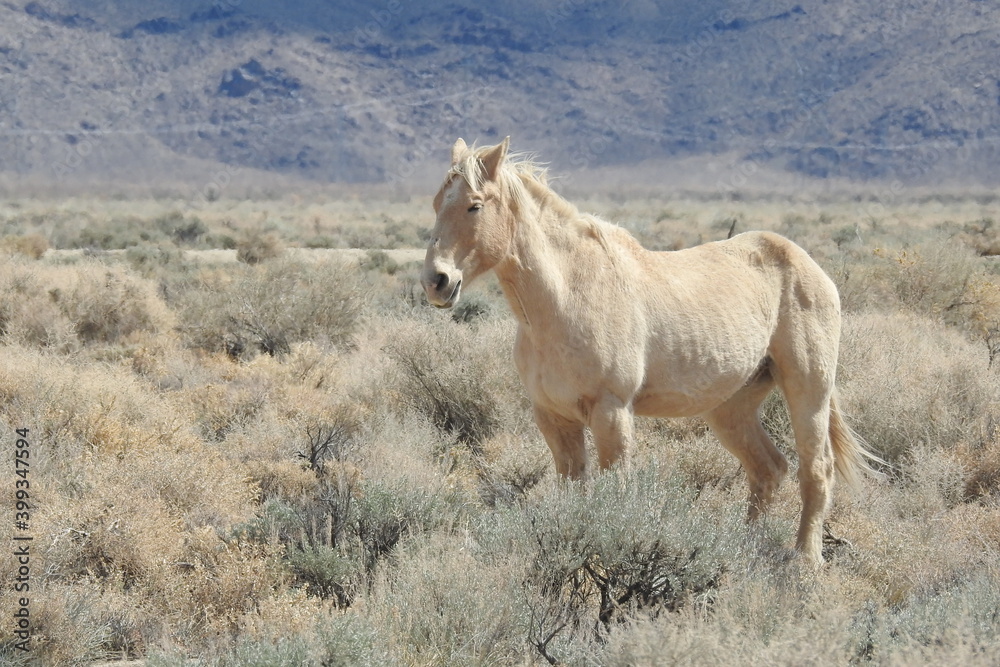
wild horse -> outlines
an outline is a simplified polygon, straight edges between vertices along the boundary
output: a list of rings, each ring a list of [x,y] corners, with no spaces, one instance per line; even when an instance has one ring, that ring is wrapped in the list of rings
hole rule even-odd
[[[773,233],[749,232],[721,241],[673,252],[649,252],[623,229],[580,212],[546,185],[543,170],[529,161],[508,156],[509,137],[497,146],[470,148],[459,138],[452,150],[452,165],[433,203],[437,217],[421,277],[429,302],[443,308],[457,304],[464,286],[486,271],[493,270],[519,323],[515,346],[515,362],[559,474],[577,480],[586,473],[585,427],[591,430],[602,469],[626,457],[633,434],[633,415],[672,417],[702,415],[725,447],[741,461],[749,481],[749,517],[754,520],[767,506],[787,471],[787,462],[761,426],[758,407],[776,385],[785,396],[796,443],[803,508],[796,546],[811,563],[822,564],[823,521],[830,505],[835,469],[850,483],[876,459],[859,444],[838,411],[835,388],[841,317],[837,287],[805,251],[790,241]]]

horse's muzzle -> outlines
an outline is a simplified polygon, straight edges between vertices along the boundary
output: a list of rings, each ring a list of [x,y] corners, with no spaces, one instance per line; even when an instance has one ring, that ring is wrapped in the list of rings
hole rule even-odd
[[[463,280],[459,277],[456,279],[443,272],[438,272],[423,280],[423,284],[429,304],[442,308],[449,308],[455,305],[459,299]]]

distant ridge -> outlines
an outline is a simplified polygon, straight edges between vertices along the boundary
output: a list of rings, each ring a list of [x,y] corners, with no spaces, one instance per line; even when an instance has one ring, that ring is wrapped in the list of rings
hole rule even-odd
[[[512,134],[519,148],[537,151],[561,173],[698,157],[731,173],[786,172],[789,177],[930,184],[944,181],[992,184],[1000,178],[1000,9],[979,0],[915,3],[890,0],[873,7],[859,0],[622,2],[516,1],[496,10],[463,0],[424,3],[231,0],[206,1],[6,0],[0,2],[0,172],[69,180],[149,178],[152,173],[179,179],[220,169],[249,169],[329,182],[398,182],[420,176],[428,164],[438,164],[456,135],[487,142]]]

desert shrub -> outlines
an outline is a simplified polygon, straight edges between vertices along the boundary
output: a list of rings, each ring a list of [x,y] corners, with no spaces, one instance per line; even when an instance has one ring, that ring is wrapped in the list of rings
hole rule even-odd
[[[372,594],[370,603],[388,645],[388,652],[397,664],[489,665],[494,664],[528,664],[531,650],[524,639],[529,615],[520,590],[524,564],[516,561],[485,562],[462,548],[463,536],[432,534],[412,542],[400,552],[397,565]]]
[[[721,583],[723,574],[738,561],[747,539],[742,523],[743,504],[733,504],[710,517],[695,501],[694,490],[684,486],[677,476],[664,478],[656,463],[627,474],[602,474],[585,493],[578,485],[560,486],[524,509],[506,508],[492,514],[476,527],[480,555],[489,562],[498,557],[517,558],[528,563],[524,583],[530,614],[528,642],[549,661],[559,659],[560,646],[572,638],[600,636],[638,612],[655,615],[664,611],[675,611],[690,604],[709,605]]]
[[[171,211],[155,219],[153,225],[176,244],[190,246],[196,245],[208,234],[209,230],[205,223],[196,216],[187,217],[179,211]]]
[[[790,418],[785,400],[780,390],[774,389],[764,400],[761,405],[760,412],[761,423],[779,449],[786,453],[794,450],[795,442]]]
[[[963,330],[987,329],[1000,323],[1000,298],[996,294],[996,280],[988,275],[985,263],[967,248],[954,241],[939,240],[902,249],[876,249],[870,254],[862,255],[849,265],[844,265],[831,272],[839,283],[843,305],[846,311],[901,309],[932,317]]]
[[[703,425],[703,429],[700,433],[659,443],[657,447],[649,452],[649,456],[657,457],[669,464],[686,485],[699,492],[708,489],[736,489],[741,491],[746,489],[746,476],[738,460],[721,445],[716,437]],[[776,437],[774,442],[780,442]]]
[[[882,257],[881,268],[884,272],[884,280],[893,291],[900,304],[911,311],[932,314],[947,320],[951,318],[964,301],[964,295],[971,279],[978,269],[978,263],[972,254],[953,244],[945,243],[933,243],[897,251],[894,256]],[[882,277],[877,275],[872,278],[880,282]]]
[[[238,241],[236,247],[238,261],[248,264],[253,265],[280,257],[284,251],[284,246],[276,234],[272,232],[253,231],[248,233],[244,238]]]
[[[194,446],[194,439],[174,410],[174,406],[165,401],[125,368],[99,364],[75,363],[43,351],[28,350],[14,346],[1,346],[0,354],[0,394],[5,404],[5,417],[11,425],[30,425],[33,439],[41,446],[36,465],[49,466],[70,481],[82,473],[78,458],[89,452],[118,458],[162,446],[185,448]]]
[[[66,654],[92,659],[104,657],[139,657],[161,642],[168,633],[173,643],[195,651],[205,646],[205,638],[234,636],[247,628],[283,585],[280,569],[273,567],[271,556],[257,549],[225,544],[211,531],[170,532],[170,521],[155,515],[146,524],[155,534],[146,537],[123,525],[120,534],[109,520],[100,541],[112,549],[98,553],[87,548],[83,550],[95,565],[69,578],[64,570],[49,572],[33,586],[33,601],[40,603],[35,626],[36,656],[63,655],[62,659],[42,660],[46,664],[82,664],[81,658],[65,659]],[[73,541],[90,539],[84,535],[57,534],[57,549],[72,548]],[[136,518],[123,519],[121,524],[133,524]],[[141,569],[121,569],[141,564]]]
[[[184,543],[183,559],[163,585],[150,590],[157,608],[169,610],[168,623],[174,630],[177,640],[191,646],[199,646],[209,637],[235,637],[256,623],[266,604],[288,599],[288,575],[277,565],[278,555],[266,546],[236,542],[220,538],[216,531],[204,530],[190,533]],[[282,612],[274,611],[275,616],[282,616]]]
[[[996,622],[1000,601],[1000,588],[993,577],[980,574],[956,582],[940,590],[930,591],[916,598],[887,616],[879,628],[874,650],[876,658],[892,655],[896,664],[926,664],[930,660],[954,664],[994,664],[1000,656],[1000,633]]]
[[[178,392],[176,399],[179,404],[183,404],[194,416],[194,425],[199,435],[207,441],[224,441],[232,434],[254,426],[259,420],[270,415],[273,402],[282,400],[284,396],[274,382],[261,374],[248,374],[244,377],[236,377],[227,382],[215,382]]]
[[[455,322],[464,323],[469,323],[488,315],[491,309],[488,301],[477,295],[465,299],[452,310],[451,317]]]
[[[0,266],[0,334],[9,341],[26,344],[62,348],[80,345],[117,342],[139,332],[161,333],[173,327],[174,316],[158,296],[152,284],[121,267],[105,266],[91,261],[69,266],[45,266],[14,261]]]
[[[117,464],[117,457],[102,457],[86,466],[78,462],[72,467],[82,468],[39,513],[40,527],[54,531],[54,541],[46,556],[48,575],[58,580],[92,579],[108,586],[146,590],[169,598],[176,578],[183,579],[183,563],[196,570],[199,563],[217,565],[227,556],[237,554],[214,537],[215,528],[222,530],[251,514],[251,490],[244,484],[240,474],[226,473],[233,467],[206,451],[190,450],[179,455],[151,457],[147,454],[130,456],[128,469]]]
[[[965,243],[980,255],[985,256],[993,256],[1000,255],[1000,226],[996,225],[994,219],[988,217],[968,222],[961,229],[958,234],[958,238]]]
[[[327,343],[342,348],[350,344],[360,317],[363,300],[355,269],[335,261],[311,263],[283,260],[240,269],[234,274],[206,274],[200,284],[179,298],[182,331],[189,342],[198,347],[213,351],[224,351],[234,357],[248,357],[260,352],[272,355],[287,355],[294,344],[301,342]]]
[[[832,234],[831,239],[839,248],[847,244],[851,244],[857,242],[861,243],[861,236],[859,227],[856,223],[855,225],[847,225],[839,228]]]
[[[338,615],[318,622],[315,632],[315,644],[320,657],[317,662],[323,667],[350,667],[363,664],[371,665],[382,664],[386,665],[391,664],[389,659],[379,642],[376,630],[369,620],[355,615]]]
[[[329,471],[314,488],[312,493],[293,500],[269,499],[263,506],[257,516],[233,529],[234,539],[246,539],[256,543],[282,547],[286,554],[285,563],[299,585],[308,586],[311,593],[334,600],[341,606],[350,606],[358,593],[370,585],[379,565],[408,537],[456,520],[462,512],[458,499],[447,493],[415,488],[406,484],[359,479],[352,473],[344,476]]]
[[[386,252],[380,249],[371,249],[366,252],[365,256],[360,263],[360,267],[365,271],[375,271],[384,273],[389,275],[393,275],[400,269],[400,265]]]
[[[61,225],[53,232],[57,248],[95,248],[103,250],[120,250],[150,244],[154,245],[165,244],[190,246],[201,246],[209,233],[207,225],[197,216],[187,216],[175,210],[153,215],[117,214],[91,215],[87,213],[77,215],[73,225]]]
[[[869,443],[875,451],[892,463],[905,463],[921,447],[932,449],[966,447],[977,449],[987,445],[993,436],[993,427],[1000,418],[996,397],[1000,394],[1000,378],[988,367],[987,351],[972,344],[960,334],[924,316],[909,314],[866,313],[846,316],[842,343],[840,383],[849,422]]]
[[[94,490],[78,501],[76,507],[63,509],[53,519],[65,530],[58,541],[58,546],[47,558],[50,573],[59,579],[70,580],[89,577],[128,589],[147,582],[158,573],[160,559],[181,560],[175,530],[171,525],[170,516],[163,502],[153,494],[138,494],[133,491],[128,501],[120,501]]]
[[[0,660],[5,665],[85,665],[108,657],[113,630],[102,616],[102,594],[94,586],[78,585],[49,585],[40,591],[36,585],[32,585],[31,608],[32,638],[29,652],[18,651],[6,642],[6,637],[0,638]],[[15,610],[7,606],[7,599],[15,595],[5,595],[0,607],[6,617]]]
[[[308,627],[293,633],[283,628],[271,638],[244,637],[235,642],[235,646],[227,644],[200,653],[198,663],[207,667],[244,667],[251,664],[266,667],[285,665],[292,667],[352,667],[356,665],[382,665],[393,664],[378,643],[376,632],[367,621],[359,616],[323,613]],[[190,656],[183,652],[168,652],[156,651],[147,657],[146,664],[150,667],[183,667],[190,664]]]
[[[399,399],[407,406],[425,416],[442,431],[453,435],[478,453],[482,442],[516,419],[508,415],[526,410],[524,394],[516,378],[510,353],[512,331],[508,322],[494,322],[478,328],[462,327],[450,321],[438,320],[431,324],[414,323],[403,328],[384,350],[398,365],[400,373]]]
[[[267,550],[223,542],[217,535],[253,513],[252,493],[242,468],[194,438],[182,410],[124,367],[57,358],[45,353],[4,345],[0,367],[0,392],[7,407],[3,420],[13,425],[30,427],[34,500],[32,523],[35,538],[47,545],[36,562],[39,575],[33,597],[45,605],[37,608],[38,655],[52,656],[51,664],[70,664],[112,653],[137,656],[168,633],[184,643],[200,641],[195,637],[202,631],[229,633],[244,626],[257,601],[270,597],[281,585],[283,573]],[[84,591],[88,594],[80,611],[78,602]]]
[[[166,240],[162,232],[154,227],[147,226],[144,221],[137,218],[123,219],[91,220],[73,237],[61,239],[60,247],[75,248],[94,248],[102,250],[122,249],[151,242]]]
[[[86,285],[78,284],[64,309],[83,342],[114,342],[138,331],[163,332],[173,325],[173,316],[156,295],[153,286],[124,272],[106,269],[98,281],[91,277]]]
[[[0,251],[5,251],[18,254],[33,259],[40,259],[51,246],[45,236],[36,233],[23,235],[9,236],[0,239]]]
[[[340,464],[347,463],[353,459],[355,452],[359,447],[359,436],[362,420],[354,406],[342,404],[324,408],[322,415],[308,417],[303,428],[304,433],[302,447],[296,454],[305,463],[308,468],[317,472],[322,476],[328,461]]]
[[[354,534],[362,549],[363,562],[368,572],[373,572],[379,561],[394,549],[401,539],[414,532],[430,529],[454,520],[457,512],[447,495],[420,489],[410,489],[400,486],[391,487],[376,483],[362,484],[356,508],[356,517],[352,523]]]
[[[852,598],[870,601],[881,609],[898,608],[920,597],[951,587],[955,582],[995,567],[996,555],[983,544],[995,540],[995,511],[978,504],[960,503],[962,470],[949,452],[923,452],[908,472],[905,480],[891,484],[869,484],[864,493],[856,498],[841,496],[830,518],[838,533],[851,541],[854,547],[836,561],[840,567],[837,574],[848,580],[857,577]]]
[[[631,625],[613,629],[606,644],[591,647],[586,656],[593,663],[618,667],[641,664],[678,664],[701,665],[730,664],[755,665],[848,664],[861,661],[855,646],[863,642],[864,630],[852,617],[842,598],[844,591],[824,581],[819,585],[810,582],[787,564],[760,562],[751,570],[740,572],[717,600],[709,614],[690,608],[665,617],[638,619]],[[836,598],[841,604],[830,604]]]
[[[965,291],[965,299],[964,305],[968,319],[964,322],[964,326],[974,338],[982,341],[987,348],[990,368],[1000,366],[1000,276],[978,275],[971,280]]]
[[[147,244],[167,244],[193,245],[202,239],[208,230],[204,223],[196,217],[187,218],[177,210],[152,218],[134,215],[103,215],[99,216],[79,215],[68,233],[64,228],[54,232],[54,244],[61,248],[94,248],[102,250],[119,250]]]
[[[366,547],[358,541],[354,523],[358,514],[350,495],[344,503],[344,498],[327,496],[330,487],[318,486],[316,495],[300,498],[296,503],[273,498],[265,503],[254,519],[234,529],[234,534],[239,539],[249,539],[257,543],[279,545],[284,549],[283,563],[290,573],[294,584],[305,588],[310,595],[332,600],[340,607],[350,606],[367,581],[362,560]]]
[[[176,280],[179,274],[187,273],[192,267],[185,258],[184,251],[172,244],[166,243],[151,243],[129,247],[124,254],[124,259],[131,268],[144,277],[164,280],[171,279]]]
[[[505,504],[524,502],[532,490],[538,486],[554,469],[548,449],[539,436],[531,439],[509,433],[503,433],[483,442],[480,449],[481,454],[471,462],[478,480],[478,493],[481,500],[488,507],[495,508]]]
[[[230,664],[251,667],[294,667],[307,664],[309,653],[309,647],[307,642],[301,638],[297,637],[285,640],[280,640],[274,643],[266,642],[254,642],[248,641],[240,642],[230,655],[225,658],[222,664]]]
[[[740,664],[765,665],[830,664],[992,664],[999,648],[995,622],[997,586],[985,573],[962,575],[958,581],[945,581],[899,604],[884,604],[872,597],[873,589],[855,590],[862,582],[851,582],[842,572],[808,573],[797,571],[793,563],[757,561],[752,568],[733,573],[708,614],[690,607],[668,617],[638,620],[634,624],[613,628],[604,646],[592,646],[586,656],[592,663],[619,666],[642,664]]]
[[[339,606],[346,607],[352,603],[357,593],[360,565],[357,561],[343,555],[338,550],[322,546],[306,546],[288,553],[286,561],[297,581],[305,585],[309,593],[325,599],[334,599]]]

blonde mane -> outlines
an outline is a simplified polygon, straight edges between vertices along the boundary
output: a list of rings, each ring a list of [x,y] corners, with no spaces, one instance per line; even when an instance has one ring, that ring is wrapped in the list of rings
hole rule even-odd
[[[515,213],[525,212],[528,208],[528,202],[533,201],[554,211],[561,222],[574,227],[596,239],[617,264],[620,252],[637,250],[641,247],[629,234],[615,225],[590,214],[582,214],[577,207],[552,190],[547,181],[547,167],[533,160],[533,155],[529,153],[510,153],[500,165],[496,179]],[[481,189],[486,178],[483,155],[493,147],[478,148],[474,145],[448,170],[442,190],[456,177],[464,178],[469,188],[476,192]],[[611,242],[612,237],[618,240],[618,245]]]
[[[535,161],[532,153],[509,153],[499,166],[496,176],[496,181],[515,215],[523,213],[530,215],[530,202],[554,212],[556,221],[567,229],[575,229],[578,233],[596,240],[615,264],[620,265],[624,257],[642,251],[640,244],[625,230],[594,215],[581,213],[577,207],[553,190],[547,183],[547,167]],[[457,177],[463,178],[470,190],[480,191],[487,178],[483,158],[493,147],[478,147],[474,145],[465,151],[447,172],[442,191]]]
[[[580,214],[575,207],[552,190],[547,183],[547,167],[533,160],[533,155],[529,153],[510,153],[499,167],[496,181],[516,211],[523,211],[531,200],[544,201],[556,207],[563,218],[577,218]],[[455,177],[463,177],[472,191],[480,191],[486,178],[482,157],[491,147],[477,147],[473,145],[447,172],[445,186]]]
[[[515,213],[528,212],[527,202],[532,201],[556,213],[556,219],[562,224],[596,240],[614,263],[620,265],[624,255],[641,251],[641,246],[629,233],[616,225],[593,215],[581,213],[577,207],[553,190],[547,183],[547,167],[533,160],[533,153],[510,153],[500,165],[496,179]],[[478,191],[482,187],[486,178],[483,155],[493,147],[478,148],[473,145],[447,173],[445,188],[455,176],[464,178],[471,190]]]

